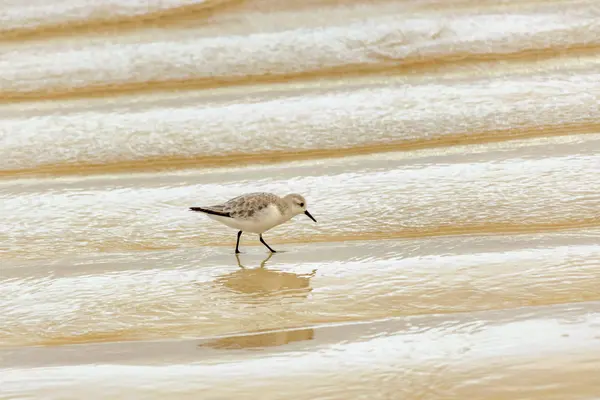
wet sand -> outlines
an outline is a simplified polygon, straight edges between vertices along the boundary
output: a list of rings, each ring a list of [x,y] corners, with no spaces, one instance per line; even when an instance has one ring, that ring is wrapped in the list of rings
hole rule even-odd
[[[311,1],[296,5],[276,0],[131,2],[69,0],[51,7],[37,0],[28,5],[9,1],[0,13],[0,72],[0,279],[0,399],[262,398],[335,399],[356,398],[593,399],[600,393],[597,376],[600,350],[600,142],[598,9],[594,1]],[[188,206],[210,204],[250,191],[305,194],[317,224],[302,216],[264,235],[279,253],[269,256],[254,235],[243,236],[240,257],[234,257],[235,232],[187,210]]]

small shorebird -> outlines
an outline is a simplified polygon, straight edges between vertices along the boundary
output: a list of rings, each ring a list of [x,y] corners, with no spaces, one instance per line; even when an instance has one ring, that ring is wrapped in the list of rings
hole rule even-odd
[[[264,241],[262,234],[276,226],[288,221],[295,216],[303,213],[316,222],[315,218],[307,211],[305,198],[298,194],[290,194],[282,198],[274,194],[261,192],[242,195],[232,199],[222,204],[202,207],[190,207],[190,211],[202,212],[212,219],[222,223],[227,226],[238,230],[235,254],[240,253],[239,248],[240,237],[244,231],[259,234],[260,241],[272,252],[276,252]]]

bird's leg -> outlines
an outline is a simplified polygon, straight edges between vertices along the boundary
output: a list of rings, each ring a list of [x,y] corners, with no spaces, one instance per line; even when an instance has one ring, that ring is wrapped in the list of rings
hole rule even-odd
[[[260,238],[260,242],[266,246],[272,253],[276,253],[276,251],[269,246],[264,240],[262,236],[262,234],[260,234],[259,237]]]
[[[240,239],[242,234],[242,231],[240,230],[237,235],[237,241],[235,250],[235,254],[239,254],[240,253],[239,248]]]

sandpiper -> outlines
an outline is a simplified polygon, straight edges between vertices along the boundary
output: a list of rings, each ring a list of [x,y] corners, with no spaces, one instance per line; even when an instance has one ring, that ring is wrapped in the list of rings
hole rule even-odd
[[[240,237],[244,231],[258,234],[261,242],[272,252],[277,252],[264,241],[262,234],[272,228],[288,221],[296,215],[305,214],[315,222],[318,222],[308,211],[306,201],[303,196],[296,194],[289,194],[282,198],[274,194],[260,192],[242,195],[234,198],[222,204],[210,206],[196,207],[190,207],[190,210],[204,213],[209,217],[227,226],[238,230],[235,254],[240,253],[239,248]]]

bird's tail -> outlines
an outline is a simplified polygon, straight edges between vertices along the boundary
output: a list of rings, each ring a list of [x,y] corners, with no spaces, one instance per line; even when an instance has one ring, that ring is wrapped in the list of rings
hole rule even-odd
[[[198,212],[202,212],[208,214],[226,217],[231,217],[230,213],[214,209],[215,208],[201,207],[191,207],[189,208],[191,211]]]

